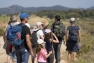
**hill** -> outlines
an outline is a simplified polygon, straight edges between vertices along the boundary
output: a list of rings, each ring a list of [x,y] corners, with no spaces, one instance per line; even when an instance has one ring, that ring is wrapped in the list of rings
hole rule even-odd
[[[8,14],[19,13],[23,11],[26,12],[35,12],[43,10],[61,10],[59,11],[64,10],[70,10],[75,8],[71,8],[58,5],[50,7],[24,7],[17,5],[12,5],[12,6],[5,8],[0,8],[0,14]],[[85,8],[77,8],[83,10]]]

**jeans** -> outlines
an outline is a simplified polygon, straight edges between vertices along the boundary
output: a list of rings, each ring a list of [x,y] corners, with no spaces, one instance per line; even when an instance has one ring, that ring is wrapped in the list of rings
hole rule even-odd
[[[59,63],[60,61],[60,52],[61,44],[63,43],[60,42],[58,43],[53,43],[53,46],[55,54],[56,63]]]
[[[17,63],[28,63],[29,55],[29,51],[28,53],[27,49],[23,48],[19,49],[17,49],[16,52],[17,59]]]

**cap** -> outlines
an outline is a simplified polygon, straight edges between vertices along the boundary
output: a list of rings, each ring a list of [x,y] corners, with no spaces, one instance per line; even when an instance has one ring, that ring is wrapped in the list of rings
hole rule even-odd
[[[42,39],[38,39],[37,42],[39,44],[45,43]]]
[[[75,18],[70,18],[70,21],[75,21]]]
[[[51,29],[47,29],[46,28],[45,33],[49,33],[53,31],[49,30]]]
[[[24,19],[25,18],[30,16],[26,13],[21,13],[20,15],[20,19]]]
[[[10,22],[16,22],[17,21],[17,17],[14,15],[10,17]]]
[[[37,22],[37,26],[42,25],[40,24],[44,24],[41,22]]]
[[[25,23],[26,26],[30,28],[30,25],[27,23]]]

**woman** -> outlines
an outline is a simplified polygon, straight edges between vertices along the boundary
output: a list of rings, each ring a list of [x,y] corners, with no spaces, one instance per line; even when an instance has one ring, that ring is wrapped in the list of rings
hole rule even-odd
[[[76,56],[78,51],[79,51],[79,47],[80,39],[80,28],[79,27],[75,25],[75,18],[70,18],[70,24],[72,25],[68,26],[66,33],[66,42],[68,43],[66,43],[68,54],[68,58],[67,56],[68,62],[70,62],[71,56],[72,53],[73,55],[73,59],[76,60],[77,60]]]
[[[59,41],[55,35],[56,34],[52,33],[50,29],[45,29],[45,37],[44,41],[46,42],[45,46],[46,44],[46,49],[48,53],[51,51],[53,51],[53,48],[52,43],[59,43]],[[54,54],[53,53],[47,58],[47,62],[49,63],[53,63],[54,61]]]

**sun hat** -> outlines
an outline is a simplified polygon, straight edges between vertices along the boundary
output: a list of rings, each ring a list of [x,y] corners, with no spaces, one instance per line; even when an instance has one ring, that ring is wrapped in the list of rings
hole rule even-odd
[[[26,26],[30,28],[30,24],[26,23],[25,24]]]
[[[21,13],[20,15],[20,19],[24,19],[25,18],[30,16],[26,13]]]
[[[38,44],[47,43],[42,40],[42,39],[38,39],[37,42]]]
[[[73,22],[75,21],[75,18],[70,18],[70,21]]]
[[[37,22],[36,26],[37,25],[38,26],[44,23],[40,22]]]
[[[47,29],[46,28],[45,33],[49,33],[53,31],[49,30],[51,29]]]

